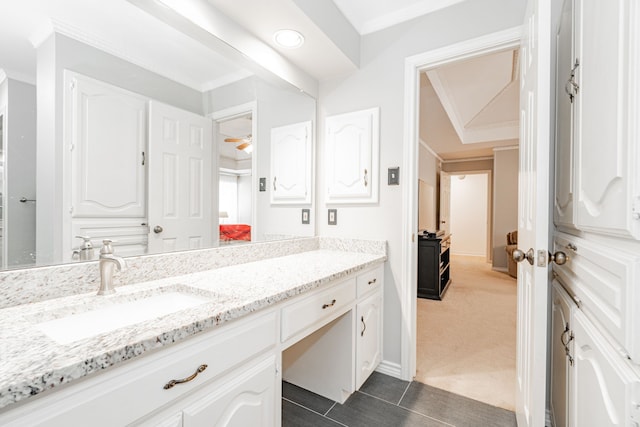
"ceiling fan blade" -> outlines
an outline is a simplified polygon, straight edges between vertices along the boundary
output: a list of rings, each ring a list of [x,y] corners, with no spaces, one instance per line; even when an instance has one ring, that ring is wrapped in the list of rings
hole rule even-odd
[[[241,144],[240,143],[237,147],[236,145],[236,149],[240,150],[244,150],[251,145],[250,143],[246,142],[245,142]]]
[[[245,142],[247,140],[244,138],[226,138],[225,137],[224,142],[237,143],[241,142]]]

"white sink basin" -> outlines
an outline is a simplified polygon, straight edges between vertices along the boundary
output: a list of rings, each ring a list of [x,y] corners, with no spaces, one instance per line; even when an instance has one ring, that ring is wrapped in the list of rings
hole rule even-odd
[[[82,313],[74,314],[37,324],[35,327],[60,344],[67,344],[145,321],[193,307],[212,301],[212,298],[177,291],[154,294],[147,294],[133,300],[121,302],[103,307],[97,307]]]

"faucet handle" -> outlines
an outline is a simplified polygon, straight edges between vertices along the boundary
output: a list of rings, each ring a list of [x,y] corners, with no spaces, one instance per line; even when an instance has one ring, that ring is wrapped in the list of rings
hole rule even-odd
[[[111,244],[114,242],[110,239],[103,239],[103,245],[100,251],[100,254],[113,254],[114,252],[113,246]]]

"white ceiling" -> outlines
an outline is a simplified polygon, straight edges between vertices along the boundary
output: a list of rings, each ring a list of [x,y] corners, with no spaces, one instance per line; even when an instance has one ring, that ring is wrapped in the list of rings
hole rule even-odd
[[[445,160],[451,160],[464,158],[492,156],[494,147],[518,146],[519,128],[518,118],[519,98],[517,72],[517,58],[512,51],[493,54],[429,70],[421,75],[420,104],[420,139]]]
[[[415,18],[450,6],[466,0],[332,0],[360,34],[368,34]]]
[[[200,91],[207,90],[250,75],[249,71],[241,68],[202,44],[162,23],[137,7],[124,0],[0,0],[0,67],[10,77],[33,83],[35,79],[36,46],[55,30],[98,47],[103,50]]]
[[[204,91],[250,75],[250,71],[241,68],[202,44],[161,22],[126,0],[0,0],[0,69],[11,77],[35,83],[35,47],[54,30],[91,44],[131,62],[200,91]],[[513,54],[505,53],[492,59],[479,59],[474,63],[455,64],[429,72],[436,85],[427,84],[423,89],[421,105],[430,99],[441,99],[440,107],[422,107],[421,111],[431,111],[431,116],[451,119],[437,121],[443,128],[429,131],[427,137],[421,127],[421,138],[444,158],[457,158],[463,156],[490,155],[491,147],[516,144],[512,138],[517,138],[517,85],[513,81]],[[339,47],[297,5],[295,0],[207,0],[215,7],[319,81],[355,70],[355,66]],[[377,30],[453,5],[465,0],[332,0],[360,35]],[[281,28],[292,28],[303,32],[306,42],[302,49],[295,50],[276,48],[272,40],[272,33]],[[433,135],[447,135],[446,141],[456,141],[447,146],[433,140]],[[503,141],[498,143],[481,142],[491,138]],[[427,126],[433,121],[425,119]]]

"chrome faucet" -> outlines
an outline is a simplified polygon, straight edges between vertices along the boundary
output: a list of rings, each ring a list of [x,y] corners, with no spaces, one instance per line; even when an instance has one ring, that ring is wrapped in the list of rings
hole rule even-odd
[[[115,293],[115,290],[113,284],[113,269],[116,268],[121,271],[126,269],[126,264],[124,259],[114,255],[114,251],[112,245],[111,246],[112,241],[108,239],[103,240],[103,245],[100,251],[99,263],[100,275],[100,287],[97,295],[107,295]]]

